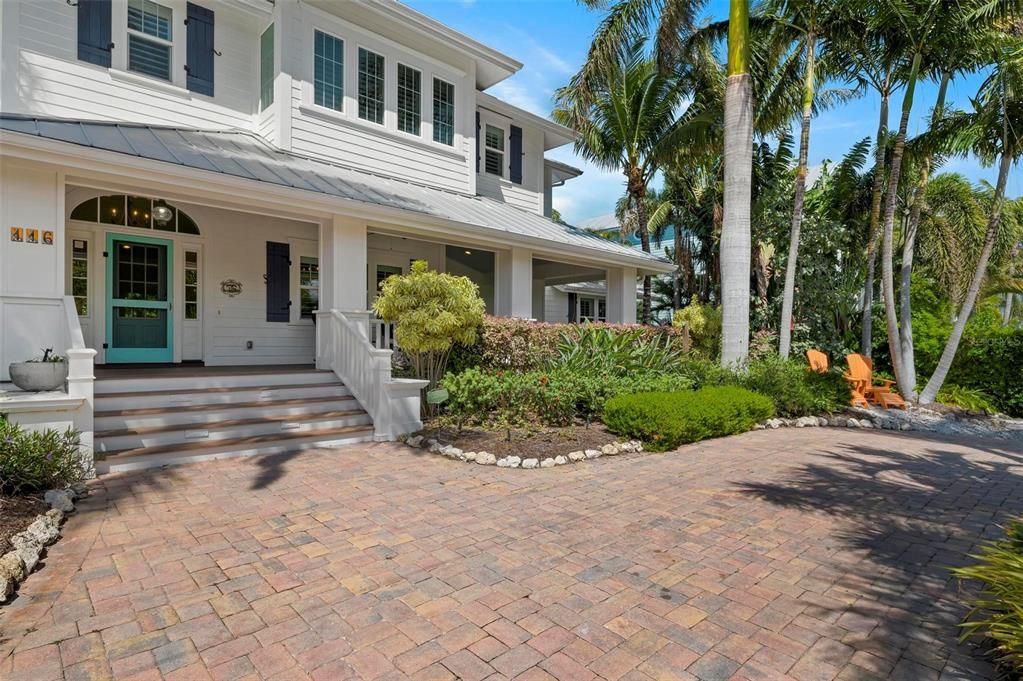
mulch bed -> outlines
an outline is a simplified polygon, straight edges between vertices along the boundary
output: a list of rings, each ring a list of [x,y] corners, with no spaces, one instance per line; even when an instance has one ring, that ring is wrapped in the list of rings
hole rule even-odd
[[[46,513],[49,507],[40,495],[20,496],[12,496],[0,495],[0,556],[14,548],[10,543],[11,537],[27,528],[35,519],[38,515]]]
[[[454,428],[428,428],[419,434],[466,451],[486,451],[500,458],[511,455],[527,458],[550,458],[585,449],[598,449],[602,446],[623,439],[607,431],[600,423],[588,426],[546,427],[529,430],[513,428],[509,442],[507,430],[490,430],[467,428],[460,432]]]

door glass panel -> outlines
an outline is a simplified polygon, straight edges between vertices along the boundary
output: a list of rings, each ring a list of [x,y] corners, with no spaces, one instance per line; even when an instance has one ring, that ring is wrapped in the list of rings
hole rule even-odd
[[[166,265],[166,246],[115,241],[114,248],[117,260],[117,278],[114,283],[114,299],[162,301],[168,300],[164,273]]]

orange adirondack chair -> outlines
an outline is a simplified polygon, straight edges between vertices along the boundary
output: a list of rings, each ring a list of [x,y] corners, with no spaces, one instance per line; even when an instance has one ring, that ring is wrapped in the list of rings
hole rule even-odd
[[[854,380],[859,382],[863,396],[869,401],[887,408],[895,407],[905,409],[907,405],[900,395],[892,389],[896,382],[888,379],[879,379],[883,385],[875,385],[874,381],[871,358],[858,353],[847,355],[849,372],[846,376],[848,380]]]
[[[815,349],[810,349],[806,351],[806,356],[811,370],[817,373],[827,373],[829,369],[829,362],[828,357],[825,353]]]

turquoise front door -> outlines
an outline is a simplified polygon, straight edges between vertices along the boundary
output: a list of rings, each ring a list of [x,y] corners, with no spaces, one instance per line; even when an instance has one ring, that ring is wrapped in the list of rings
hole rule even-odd
[[[172,268],[173,245],[171,241],[146,237],[107,234],[107,245],[106,363],[173,362],[172,333]]]

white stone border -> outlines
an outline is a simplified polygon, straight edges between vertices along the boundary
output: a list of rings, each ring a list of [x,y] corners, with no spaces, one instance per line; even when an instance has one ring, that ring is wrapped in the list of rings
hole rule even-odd
[[[38,515],[34,521],[23,531],[11,537],[10,541],[14,549],[0,557],[0,603],[6,602],[15,591],[19,583],[25,580],[36,567],[45,548],[56,542],[60,535],[60,527],[67,514],[74,512],[75,501],[85,496],[87,492],[86,486],[80,482],[66,489],[53,489],[46,492],[43,498],[52,508],[44,514]]]
[[[644,451],[642,443],[637,440],[609,443],[598,449],[590,449],[574,451],[566,455],[543,458],[524,458],[517,456],[506,456],[499,459],[493,454],[485,451],[476,452],[472,451],[466,452],[454,446],[441,443],[435,439],[419,435],[404,437],[405,444],[415,449],[424,449],[430,452],[469,463],[475,463],[481,465],[494,465],[504,468],[518,468],[525,469],[548,468],[608,456],[613,456],[625,453],[636,453]]]

